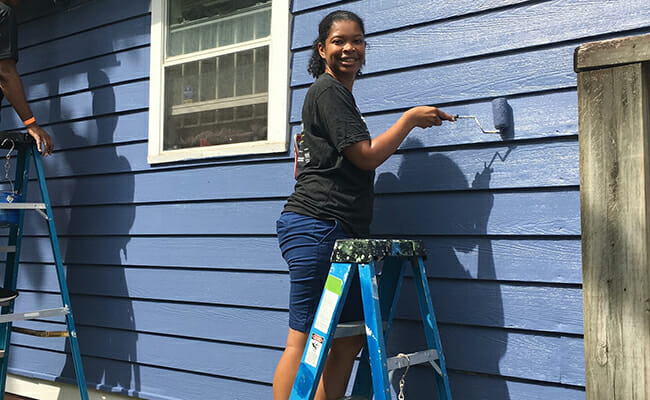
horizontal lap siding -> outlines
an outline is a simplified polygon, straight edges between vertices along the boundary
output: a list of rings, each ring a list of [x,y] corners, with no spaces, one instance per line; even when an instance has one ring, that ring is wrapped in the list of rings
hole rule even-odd
[[[153,167],[146,163],[148,128],[150,1],[71,1],[67,8],[45,5],[22,18],[20,42],[21,58],[19,65],[30,104],[39,121],[55,137],[56,155],[44,160],[78,330],[86,377],[90,387],[151,399],[269,398],[271,376],[284,344],[287,323],[286,296],[288,283],[273,231],[274,218],[279,214],[282,199],[291,191],[291,169],[286,156],[247,162],[212,160]],[[18,286],[21,294],[15,308],[24,311],[56,307],[60,304],[49,243],[41,219],[28,215],[25,227],[25,242]],[[14,335],[10,364],[11,373],[74,383],[74,375],[65,340]],[[7,104],[1,108],[3,129],[17,128],[22,124]],[[46,322],[23,322],[16,325],[39,329],[63,329],[62,320],[54,318]],[[273,177],[268,182],[248,183],[263,168]],[[29,196],[36,200],[37,185],[32,179]],[[253,229],[254,218],[263,222]]]
[[[93,372],[99,382],[89,382],[89,387],[147,399],[171,400],[176,399],[201,399],[216,393],[225,398],[261,399],[268,397],[269,391],[267,387],[254,383],[230,379],[212,375],[205,375],[174,369],[170,369],[149,365],[90,356],[86,356],[83,360],[85,371]],[[12,357],[9,371],[30,377],[50,380],[59,373],[60,365],[64,365],[66,361],[65,353],[53,351],[44,351],[29,347],[15,346],[12,350]],[[141,384],[131,389],[129,383],[131,371],[137,372]],[[104,383],[101,381],[117,381],[124,382],[124,386],[117,387],[113,384]],[[74,383],[74,380],[62,378],[61,381]],[[169,396],[176,393],[178,396]]]
[[[311,80],[305,69],[318,21],[336,7],[358,12],[366,21],[369,45],[364,76],[355,83],[355,95],[373,136],[386,130],[408,106],[433,103],[454,114],[476,115],[483,124],[492,127],[491,98],[508,95],[516,131],[512,141],[481,133],[473,121],[463,120],[434,129],[415,129],[396,154],[377,170],[375,219],[371,230],[378,236],[420,238],[428,249],[427,271],[442,334],[455,399],[584,399],[577,108],[572,50],[585,40],[650,31],[646,1],[456,1],[452,2],[363,0],[355,1],[293,0],[291,131],[298,131],[302,101]],[[65,263],[89,386],[139,397],[161,399],[270,399],[272,374],[286,339],[288,276],[275,239],[274,222],[293,187],[291,155],[221,159],[151,166],[146,162],[148,117],[150,1],[117,0],[112,2],[78,0],[63,8],[34,11],[21,26],[21,70],[34,114],[55,136],[57,153],[44,161]],[[16,308],[24,310],[57,306],[57,292],[45,228],[37,216],[28,216]],[[74,379],[64,340],[15,336],[10,365],[12,373],[49,379]],[[389,352],[416,350],[423,345],[410,274],[397,310],[398,322],[389,343]],[[420,398],[433,390],[429,369],[413,368],[407,378],[407,398]],[[5,104],[2,109],[3,130],[21,126],[13,111]],[[46,322],[60,330],[61,319]],[[38,328],[38,323],[26,322],[22,326]]]
[[[427,270],[456,399],[584,399],[584,380],[579,191],[576,79],[573,69],[573,49],[588,40],[650,32],[647,16],[650,8],[646,1],[468,1],[434,2],[413,0],[406,2],[363,0],[346,2],[294,0],[294,24],[291,122],[295,133],[299,128],[302,101],[312,79],[306,70],[317,22],[335,8],[357,12],[365,19],[368,45],[363,76],[355,82],[354,93],[373,136],[385,131],[409,106],[435,104],[452,114],[476,115],[488,130],[492,125],[491,98],[506,96],[514,112],[514,137],[505,141],[497,135],[483,135],[473,121],[463,120],[430,129],[415,129],[396,154],[377,170],[375,216],[371,230],[377,236],[416,237],[424,240],[428,253]],[[424,342],[419,329],[417,303],[409,276],[397,310],[398,321],[389,343],[389,353],[417,350]],[[407,380],[407,398],[421,398],[434,390],[428,370],[419,368]]]

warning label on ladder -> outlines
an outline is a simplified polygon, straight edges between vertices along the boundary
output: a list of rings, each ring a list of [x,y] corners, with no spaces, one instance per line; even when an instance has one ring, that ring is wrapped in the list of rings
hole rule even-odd
[[[324,338],[316,334],[312,334],[308,347],[308,350],[304,362],[309,365],[315,368],[317,366],[321,351]]]

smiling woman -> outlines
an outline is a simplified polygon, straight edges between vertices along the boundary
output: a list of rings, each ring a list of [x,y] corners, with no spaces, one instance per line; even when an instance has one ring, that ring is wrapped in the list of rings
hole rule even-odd
[[[351,91],[355,77],[359,74],[362,67],[365,62],[365,49],[366,45],[362,25],[358,22],[350,20],[341,20],[333,24],[329,35],[324,42],[318,42],[318,52],[325,65],[325,72],[331,75],[337,80],[343,83]]]
[[[441,125],[443,120],[454,121],[452,116],[434,107],[417,107],[409,110],[388,130],[372,140],[366,124],[352,93],[353,85],[364,64],[366,47],[364,24],[360,17],[348,11],[336,11],[326,16],[319,24],[319,37],[314,41],[308,70],[316,79],[308,91],[302,109],[302,132],[296,138],[296,185],[277,224],[278,238],[282,253],[289,267],[290,282],[289,325],[287,345],[276,370],[273,387],[275,400],[285,400],[289,397],[329,268],[329,259],[336,239],[368,236],[372,214],[374,194],[374,169],[386,160],[398,147],[414,127],[428,128],[434,125]],[[339,398],[344,395],[354,360],[363,343],[361,336],[334,339],[323,373],[323,377],[315,398],[319,400]],[[361,320],[361,311],[359,280],[355,277],[342,313],[341,322]]]

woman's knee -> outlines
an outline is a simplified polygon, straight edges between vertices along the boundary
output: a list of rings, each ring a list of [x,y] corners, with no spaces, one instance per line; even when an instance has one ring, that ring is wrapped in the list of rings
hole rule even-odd
[[[294,350],[298,350],[302,351],[306,345],[308,334],[307,332],[303,332],[290,328],[289,327],[289,332],[287,338],[286,345],[286,349]]]

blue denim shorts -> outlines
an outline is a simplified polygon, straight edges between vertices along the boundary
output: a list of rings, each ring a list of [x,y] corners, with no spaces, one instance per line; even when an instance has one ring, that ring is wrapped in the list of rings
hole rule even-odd
[[[330,258],[334,244],[337,239],[344,239],[349,237],[345,232],[339,222],[332,220],[322,220],[290,212],[284,212],[277,222],[277,229],[279,245],[283,256],[289,267],[290,284],[289,323],[290,328],[302,332],[308,332],[311,327],[319,302],[330,267]],[[358,273],[354,278],[341,315],[340,322],[358,321],[363,319]]]

